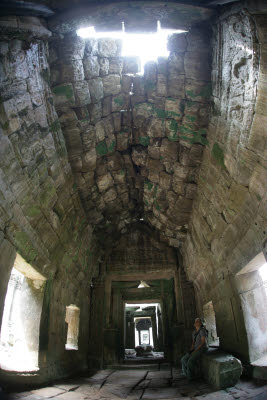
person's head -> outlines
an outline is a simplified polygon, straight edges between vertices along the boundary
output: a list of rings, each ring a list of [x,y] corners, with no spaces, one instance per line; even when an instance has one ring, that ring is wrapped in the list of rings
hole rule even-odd
[[[194,326],[196,329],[197,330],[198,330],[203,326],[202,319],[198,317],[198,318],[195,319]]]

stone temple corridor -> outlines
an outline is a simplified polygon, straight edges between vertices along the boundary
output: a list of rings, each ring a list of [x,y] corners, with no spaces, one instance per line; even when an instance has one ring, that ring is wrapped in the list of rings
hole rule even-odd
[[[263,0],[143,0],[122,1],[118,0],[6,0],[0,2],[0,398],[39,400],[51,398],[64,400],[103,399],[153,400],[158,399],[267,399],[267,80],[267,2]],[[190,349],[196,317],[202,318],[208,349],[194,365],[194,378],[182,375],[181,359]]]

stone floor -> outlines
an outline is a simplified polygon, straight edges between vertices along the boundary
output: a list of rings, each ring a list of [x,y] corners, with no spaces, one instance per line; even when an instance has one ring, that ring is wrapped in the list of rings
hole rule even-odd
[[[247,380],[242,380],[233,387],[223,390],[217,391],[208,384],[201,380],[190,382],[183,378],[179,370],[173,369],[169,369],[158,371],[150,371],[144,369],[140,370],[102,370],[90,377],[83,377],[72,379],[68,379],[58,382],[51,386],[25,392],[6,394],[6,399],[11,400],[45,400],[49,399],[58,400],[82,400],[86,399],[95,400],[111,400],[116,399],[139,400],[176,399],[183,398],[183,400],[198,400],[202,399],[209,400],[243,400],[247,399],[262,400],[267,400],[267,382],[262,381],[261,383]]]

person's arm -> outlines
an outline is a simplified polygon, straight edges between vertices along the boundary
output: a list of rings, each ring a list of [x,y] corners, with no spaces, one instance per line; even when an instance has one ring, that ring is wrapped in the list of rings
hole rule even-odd
[[[197,352],[197,351],[205,345],[206,341],[206,336],[204,335],[202,336],[201,337],[201,344],[197,347],[198,348],[194,350],[193,353]]]

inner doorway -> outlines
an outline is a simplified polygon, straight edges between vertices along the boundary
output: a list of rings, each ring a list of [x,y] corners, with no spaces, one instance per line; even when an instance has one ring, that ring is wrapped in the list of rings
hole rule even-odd
[[[146,359],[164,359],[163,332],[161,310],[161,305],[157,301],[152,303],[125,303],[125,360],[135,359],[137,360]]]

